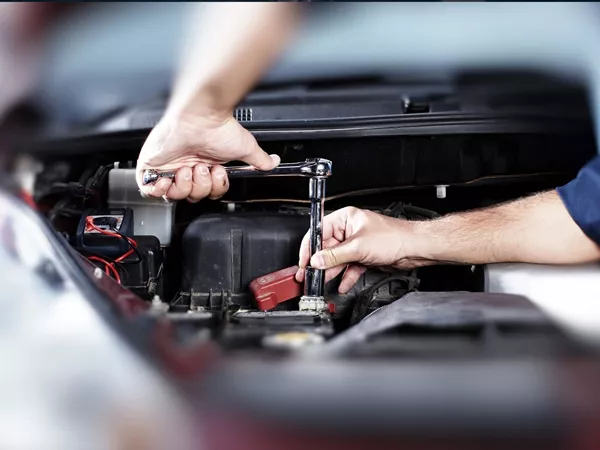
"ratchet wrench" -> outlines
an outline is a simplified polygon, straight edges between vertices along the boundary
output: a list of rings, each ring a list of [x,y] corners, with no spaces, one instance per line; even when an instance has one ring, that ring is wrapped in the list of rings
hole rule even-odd
[[[318,158],[310,158],[303,162],[283,163],[271,171],[261,171],[251,166],[230,166],[225,168],[228,178],[291,176],[309,177],[310,222],[309,235],[309,258],[322,249],[323,239],[323,232],[322,227],[324,211],[324,201],[326,193],[326,180],[332,173],[332,162],[326,159]],[[324,297],[325,278],[324,271],[307,266],[305,274],[304,294],[301,298],[299,305],[300,310],[313,310],[320,311],[328,309]],[[164,176],[174,181],[175,171],[160,172],[153,169],[144,170],[142,181],[144,185],[153,183]]]
[[[250,177],[296,176],[313,177],[328,177],[331,173],[331,161],[320,158],[310,158],[302,162],[288,163],[282,163],[271,171],[261,171],[252,166],[230,166],[224,167],[229,178]],[[175,171],[159,171],[152,169],[148,169],[144,171],[142,179],[144,185],[151,184],[162,178],[168,178],[174,181],[175,175]]]

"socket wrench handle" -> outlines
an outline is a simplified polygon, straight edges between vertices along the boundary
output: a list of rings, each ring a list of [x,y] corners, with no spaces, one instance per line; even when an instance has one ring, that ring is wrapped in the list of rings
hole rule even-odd
[[[308,158],[304,162],[284,163],[269,171],[261,171],[250,165],[242,166],[234,166],[224,167],[229,178],[256,177],[295,176],[326,178],[332,174],[332,161],[320,158]],[[151,184],[164,177],[174,180],[175,176],[175,171],[165,171],[161,172],[154,169],[148,169],[144,171],[142,181],[144,185]]]
[[[332,169],[332,164],[330,160],[319,158],[311,158],[304,161],[305,162],[282,163],[275,168],[269,171],[261,171],[252,166],[233,166],[225,167],[226,172],[230,178],[245,177],[263,177],[286,176],[296,176],[325,178],[331,175]]]

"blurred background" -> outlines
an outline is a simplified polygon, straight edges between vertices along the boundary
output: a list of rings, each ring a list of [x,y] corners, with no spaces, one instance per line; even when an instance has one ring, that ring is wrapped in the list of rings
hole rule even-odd
[[[188,31],[198,25],[190,19],[205,6],[191,3],[94,3],[63,6],[65,13],[45,30],[41,41],[13,45],[26,29],[39,36],[43,29],[36,20],[22,24],[10,9],[0,9],[0,23],[7,32],[0,36],[0,107],[22,101],[35,131],[67,139],[45,142],[32,153],[43,164],[38,181],[38,206],[45,206],[57,233],[44,233],[41,221],[4,197],[0,198],[0,230],[5,246],[23,260],[0,273],[2,317],[10,325],[0,329],[0,351],[6,366],[0,373],[0,394],[1,440],[9,448],[186,448],[209,442],[211,448],[308,448],[335,448],[326,440],[312,442],[306,428],[345,439],[338,448],[351,448],[354,435],[388,437],[398,431],[410,440],[463,433],[459,438],[485,437],[470,448],[480,448],[497,438],[517,437],[523,448],[560,446],[566,434],[583,449],[599,448],[596,380],[597,366],[579,365],[582,352],[522,296],[516,312],[540,325],[531,335],[527,326],[505,327],[505,335],[487,332],[509,316],[499,312],[474,339],[470,328],[454,342],[444,334],[410,336],[419,345],[396,348],[395,360],[386,353],[398,335],[382,334],[351,349],[341,358],[306,360],[263,358],[271,349],[258,346],[261,357],[216,363],[207,376],[198,349],[207,343],[204,326],[173,319],[173,347],[156,347],[157,331],[171,337],[154,317],[127,311],[126,320],[119,319],[105,298],[128,296],[122,290],[90,294],[74,281],[61,293],[33,271],[39,261],[50,261],[67,280],[73,257],[60,246],[73,239],[80,217],[90,204],[100,209],[116,198],[140,207],[137,185],[109,187],[106,179],[129,171],[151,127],[162,114]],[[267,149],[293,159],[321,156],[336,160],[336,173],[327,189],[339,198],[328,200],[328,208],[356,205],[381,210],[412,202],[443,214],[501,202],[568,181],[596,151],[600,101],[600,9],[596,3],[439,3],[312,3],[305,6],[305,18],[293,42],[248,98],[257,119],[244,123]],[[273,184],[234,185],[224,202],[178,205],[177,215],[160,211],[155,222],[168,223],[168,241],[155,244],[170,264],[165,277],[165,299],[180,298],[184,227],[208,214],[263,213],[271,227],[277,217],[305,220],[306,184],[278,184],[277,193],[288,203],[253,204],[254,199],[273,199]],[[570,332],[598,340],[599,328],[597,268],[530,268],[498,270],[494,275],[513,282]],[[296,111],[339,111],[349,99],[366,108],[390,98],[409,126],[383,133],[331,135],[319,128],[312,140],[280,130],[284,110],[293,126],[305,121]],[[430,272],[431,290],[484,292],[484,268]],[[426,134],[418,121],[428,115],[458,125]],[[296,247],[277,242],[278,254],[297,256]],[[453,185],[448,199],[434,195],[435,186]],[[231,339],[229,351],[244,353],[246,341]],[[369,197],[344,196],[357,189],[380,190]],[[174,369],[194,372],[184,383],[173,375]],[[16,257],[3,247],[0,253],[3,262]],[[90,131],[72,140],[67,137],[78,130]],[[215,267],[214,253],[201,255]],[[457,358],[443,360],[449,347]],[[374,121],[390,116],[378,110]],[[358,119],[350,113],[332,119]],[[305,231],[303,221],[290,232]],[[0,133],[0,151],[8,146]],[[370,170],[364,172],[366,148]]]
[[[536,69],[595,84],[598,61],[596,46],[600,34],[597,24],[599,9],[595,3],[550,3],[541,8],[537,4],[495,3],[368,3],[311,3],[295,42],[265,78],[262,83],[285,83],[327,78],[378,77],[396,78],[409,77],[424,80],[448,81],[459,71],[474,69]],[[187,27],[195,27],[185,18],[194,10],[203,6],[185,3],[79,4],[53,28],[45,43],[43,70],[36,99],[55,120],[73,123],[89,122],[124,107],[163,99],[167,96]]]

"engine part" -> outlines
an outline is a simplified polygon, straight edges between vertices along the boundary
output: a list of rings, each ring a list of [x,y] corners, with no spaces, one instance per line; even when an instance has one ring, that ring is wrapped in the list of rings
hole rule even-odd
[[[258,309],[263,311],[275,308],[279,304],[291,299],[299,297],[302,292],[302,285],[296,281],[295,276],[298,270],[298,266],[293,266],[268,274],[264,275],[252,281],[249,287],[255,298]]]
[[[155,236],[132,236],[137,244],[137,254],[141,261],[137,262],[131,261],[137,256],[133,255],[120,264],[122,284],[141,297],[148,300],[152,299],[156,295],[162,296],[162,284],[163,254],[161,249],[160,242]]]
[[[268,335],[263,338],[263,347],[279,350],[293,350],[303,348],[307,346],[324,343],[324,338],[321,334],[306,332],[283,332],[269,335]]]
[[[175,211],[175,203],[153,198],[145,198],[141,196],[137,185],[135,169],[129,169],[113,168],[108,175],[108,205],[112,208],[132,208],[134,215],[134,234],[139,235],[157,236],[162,246],[166,246],[170,244]]]
[[[129,237],[133,236],[133,213],[131,209],[126,208],[124,209],[114,209],[104,212],[89,212],[84,214],[81,218],[76,232],[74,246],[87,251],[111,257],[116,257],[125,253],[130,247],[126,240],[117,235],[109,236],[104,234],[99,230],[111,231],[115,231],[124,236]]]
[[[181,294],[189,298],[192,309],[218,307],[228,302],[248,307],[253,303],[248,290],[250,284],[254,279],[297,263],[298,249],[309,224],[308,216],[271,213],[237,213],[206,214],[193,221],[184,232],[182,240],[183,258]]]
[[[108,236],[98,236],[92,245],[86,245],[82,247],[74,246],[78,251],[92,260],[100,260],[105,264],[110,263],[118,275],[118,279],[121,284],[148,301],[156,295],[162,296],[162,284],[163,256],[160,243],[155,236],[128,236],[135,244],[135,252],[121,261],[115,258],[124,254],[130,249],[125,239]],[[119,245],[125,245],[125,249],[115,253],[120,248]],[[117,246],[116,241],[120,241]]]
[[[310,243],[309,258],[314,254],[322,249],[323,237],[322,233],[323,207],[325,195],[326,178],[332,174],[332,164],[329,160],[318,158],[311,158],[303,162],[291,163],[284,163],[269,171],[260,171],[252,166],[234,166],[225,168],[230,178],[242,177],[302,176],[310,178],[309,189],[310,211],[310,225],[309,229]],[[324,271],[307,266],[305,275],[304,296],[300,299],[299,310],[314,310],[319,311],[328,309],[324,297]],[[175,175],[174,171],[160,172],[150,168],[143,172],[143,184],[150,184],[163,177],[174,179]]]
[[[221,344],[227,349],[256,348],[264,347],[274,350],[294,350],[301,343],[305,344],[321,342],[333,334],[333,327],[330,315],[326,313],[313,311],[296,311],[240,311],[230,315],[230,320],[224,329],[220,339]],[[302,340],[301,335],[307,339]]]
[[[401,299],[379,309],[354,326],[338,335],[316,350],[318,354],[327,357],[340,354],[363,355],[400,354],[406,357],[412,353],[421,356],[428,354],[441,355],[485,355],[489,356],[538,354],[555,355],[574,350],[575,344],[550,320],[548,316],[525,297],[515,295],[468,292],[415,292],[408,294]]]
[[[400,273],[390,275],[364,287],[362,290],[357,293],[350,321],[352,325],[356,324],[373,311],[402,297],[408,293],[415,291],[419,285],[420,281],[416,276],[416,270],[407,275]],[[369,274],[365,273],[364,280],[366,280]],[[382,287],[387,287],[387,289],[382,289],[383,292],[379,292]]]

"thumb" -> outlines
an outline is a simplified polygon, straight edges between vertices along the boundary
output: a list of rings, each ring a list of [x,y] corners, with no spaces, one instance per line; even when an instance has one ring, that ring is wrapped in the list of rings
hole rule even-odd
[[[173,157],[173,151],[166,151],[165,141],[166,141],[170,134],[170,129],[167,128],[159,124],[152,130],[143,145],[138,160],[143,166],[155,167],[163,165],[169,162]]]
[[[311,267],[318,269],[327,269],[342,265],[345,265],[354,262],[360,262],[359,247],[354,239],[349,239],[333,247],[321,251],[312,256],[310,263]]]
[[[279,156],[274,154],[269,156],[264,150],[262,150],[258,143],[254,142],[252,148],[242,160],[248,164],[253,166],[262,171],[266,171],[271,170],[278,166],[281,160]]]

